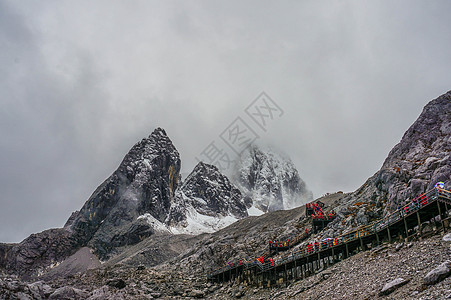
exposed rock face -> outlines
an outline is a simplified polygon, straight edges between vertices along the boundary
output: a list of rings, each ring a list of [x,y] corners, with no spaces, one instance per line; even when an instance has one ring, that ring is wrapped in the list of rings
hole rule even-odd
[[[56,289],[49,297],[49,300],[66,300],[81,299],[85,299],[90,295],[87,292],[82,290],[67,286]]]
[[[28,289],[33,297],[33,299],[44,299],[51,295],[54,291],[50,286],[41,281],[39,281],[27,285]]]
[[[60,261],[73,253],[76,242],[71,235],[71,233],[64,229],[50,229],[37,234],[33,234],[20,243],[13,246],[5,254],[3,264],[4,268],[17,274],[28,276],[36,271],[49,265]]]
[[[445,278],[451,274],[451,261],[446,261],[441,264],[429,272],[424,278],[424,283],[427,285],[431,285],[436,283]]]
[[[205,215],[216,216],[221,215],[223,216],[232,215],[238,218],[242,218],[247,216],[246,205],[243,200],[241,193],[238,188],[233,185],[225,175],[221,174],[216,166],[211,165],[200,162],[193,171],[187,178],[182,187],[181,191],[184,195],[192,200],[191,203],[194,208],[200,213]]]
[[[391,293],[398,288],[408,283],[409,281],[402,278],[397,278],[385,284],[379,294],[382,295],[387,295]]]
[[[380,207],[380,209],[372,210],[366,221],[379,217],[394,210],[406,200],[415,197],[432,188],[436,182],[441,181],[445,182],[445,186],[449,187],[451,179],[451,91],[426,104],[419,117],[407,131],[400,142],[391,150],[382,167],[377,173],[367,180],[363,186],[349,196],[344,198],[342,202],[346,206],[353,203],[362,202],[366,205]]]
[[[245,202],[239,189],[231,183],[227,177],[221,173],[216,166],[200,162],[196,166],[190,175],[186,179],[177,195],[176,203],[171,209],[168,224],[174,225],[180,232],[190,233],[211,232],[222,228],[241,218],[248,216],[247,212],[247,208],[251,206],[251,202]]]
[[[6,261],[7,255],[9,251],[15,245],[11,244],[4,244],[0,243],[0,269],[5,268],[6,266]]]
[[[138,217],[146,213],[149,214],[159,222],[164,222],[169,212],[178,184],[181,161],[177,151],[163,129],[157,128],[150,136],[135,144],[126,156],[118,168],[105,182],[100,185],[84,205],[80,211],[71,217],[65,227],[73,232],[79,244],[83,246],[87,244],[95,249],[101,257],[105,257],[113,248],[129,244],[133,244],[154,233],[154,229],[146,222]]]
[[[437,181],[444,181],[447,185],[451,180],[451,91],[428,103],[419,117],[416,121],[407,131],[404,135],[400,143],[395,146],[390,152],[382,167],[382,170],[391,170],[394,178],[391,180],[384,180],[385,176],[381,174],[380,178],[377,182],[383,191],[388,191],[389,195],[388,199],[390,203],[397,204],[398,201],[406,198],[416,196],[420,193],[432,188]]]
[[[253,145],[243,152],[238,161],[235,167],[234,175],[232,176],[233,180],[238,186],[246,197],[252,199],[254,207],[263,212],[295,208],[313,200],[313,195],[307,188],[305,183],[300,177],[296,168],[289,158],[276,152],[268,148],[266,149]]]

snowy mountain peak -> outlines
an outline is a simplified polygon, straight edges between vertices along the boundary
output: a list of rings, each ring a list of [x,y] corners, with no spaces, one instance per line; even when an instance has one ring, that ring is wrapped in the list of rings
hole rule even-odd
[[[199,174],[206,175],[211,174],[215,174],[220,173],[219,169],[214,165],[208,164],[201,161],[194,167],[194,168],[192,172],[188,175],[185,181],[186,182],[190,181],[190,177],[198,176]]]
[[[216,166],[199,162],[188,176],[176,196],[175,204],[171,207],[171,211],[167,223],[170,224],[174,232],[197,234],[203,232],[212,232],[220,229],[242,218],[248,216],[247,209],[251,204],[244,200],[239,189],[223,174],[219,170]]]
[[[154,137],[159,137],[159,136],[163,137],[167,137],[166,131],[162,128],[158,127],[150,134],[152,135],[149,135],[149,138]]]
[[[232,178],[233,182],[239,187],[246,198],[252,199],[253,203],[252,210],[249,211],[250,214],[258,214],[276,210],[289,209],[299,206],[313,199],[313,195],[307,188],[305,182],[301,179],[297,170],[289,157],[269,147],[264,147],[253,145],[242,153],[235,166]]]

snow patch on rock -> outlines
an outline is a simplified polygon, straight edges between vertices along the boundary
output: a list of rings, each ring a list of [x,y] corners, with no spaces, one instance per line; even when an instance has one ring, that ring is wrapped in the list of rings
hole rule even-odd
[[[137,221],[138,220],[144,219],[149,225],[151,225],[154,230],[158,232],[164,232],[171,233],[171,231],[169,227],[165,224],[161,222],[155,218],[149,213],[146,213],[142,215],[137,217]]]
[[[198,212],[192,207],[187,207],[187,213],[186,226],[179,226],[171,227],[171,232],[175,234],[191,234],[195,235],[203,233],[211,233],[221,229],[237,221],[238,219],[234,217],[229,215],[225,216],[214,217],[205,215]]]

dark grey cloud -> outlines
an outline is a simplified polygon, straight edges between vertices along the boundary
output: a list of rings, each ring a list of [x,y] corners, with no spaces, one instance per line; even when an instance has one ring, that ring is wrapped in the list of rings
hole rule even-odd
[[[449,90],[451,41],[449,12],[451,7],[450,1],[326,1],[279,2],[267,1],[136,1],[129,3],[118,1],[82,1],[64,2],[0,1],[0,135],[0,241],[19,241],[31,233],[51,227],[61,226],[73,210],[79,209],[98,185],[113,172],[131,146],[158,126],[165,128],[182,156],[183,172],[189,172],[196,163],[195,157],[238,116],[245,116],[244,109],[262,91],[266,91],[284,110],[284,116],[270,123],[267,132],[259,131],[262,143],[273,144],[292,157],[302,176],[316,196],[337,190],[352,191],[378,170],[389,151],[418,116],[428,101]]]

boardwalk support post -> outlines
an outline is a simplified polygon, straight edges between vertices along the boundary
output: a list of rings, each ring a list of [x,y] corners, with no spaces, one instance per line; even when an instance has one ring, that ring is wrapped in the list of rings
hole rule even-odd
[[[350,257],[349,256],[349,254],[348,243],[345,244],[346,250],[346,258]]]
[[[288,286],[288,278],[287,269],[287,265],[285,262],[284,267],[284,279],[286,286],[287,288]]]
[[[298,270],[297,272],[297,267],[296,258],[294,261],[294,274],[293,276],[295,281],[296,281],[298,276],[297,277]]]
[[[437,201],[437,205],[439,214],[442,227],[443,229],[444,227],[443,216],[442,214],[440,205],[440,201]]]
[[[417,217],[418,227],[418,233],[420,237],[422,233],[421,217],[420,219],[420,216],[419,211],[416,212]]]
[[[404,215],[403,219],[405,230],[405,236],[407,239],[409,235],[408,234],[408,228],[406,218]]]
[[[321,268],[321,259],[319,250],[318,251],[317,267],[317,270]]]
[[[391,234],[389,226],[387,226],[388,239],[389,243],[393,242],[391,240]]]

